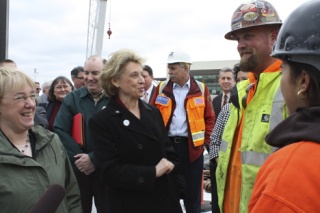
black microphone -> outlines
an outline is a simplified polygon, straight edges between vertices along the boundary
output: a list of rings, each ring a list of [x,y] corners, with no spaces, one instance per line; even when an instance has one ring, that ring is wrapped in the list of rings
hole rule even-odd
[[[43,212],[50,213],[55,213],[56,210],[60,204],[63,199],[65,195],[65,189],[61,186],[57,184],[52,184],[47,190],[39,199],[35,204],[30,210],[29,213],[45,213]]]

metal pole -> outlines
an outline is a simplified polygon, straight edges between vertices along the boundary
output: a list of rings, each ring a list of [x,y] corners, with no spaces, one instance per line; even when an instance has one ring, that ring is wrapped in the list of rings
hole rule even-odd
[[[8,23],[9,17],[9,0],[0,0],[0,61],[7,59],[8,51],[8,43],[9,21]]]

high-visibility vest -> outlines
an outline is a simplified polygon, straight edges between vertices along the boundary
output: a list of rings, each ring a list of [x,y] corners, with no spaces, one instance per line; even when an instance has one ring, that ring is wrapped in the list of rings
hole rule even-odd
[[[240,203],[239,212],[243,213],[248,212],[248,205],[256,176],[261,166],[267,158],[275,149],[267,144],[265,141],[265,136],[280,122],[286,117],[286,113],[285,104],[280,89],[281,72],[264,73],[260,74],[259,82],[255,94],[245,110],[244,125],[241,144],[239,151],[241,152],[241,182]],[[224,212],[223,207],[223,203],[226,180],[233,140],[235,131],[239,124],[242,116],[242,104],[240,104],[240,109],[238,109],[233,105],[230,106],[230,116],[224,129],[219,155],[219,160],[216,172],[218,198],[218,202],[220,207],[220,211]],[[246,94],[245,90],[249,84],[249,81],[244,81],[237,84],[239,103],[242,103],[242,99]]]
[[[204,116],[205,106],[204,91],[205,87],[203,83],[196,81],[196,82],[199,87],[201,91],[201,96],[193,97],[188,98],[185,106],[187,114],[187,118],[192,139],[193,143],[195,147],[203,145],[205,140],[205,123]],[[156,99],[155,104],[160,111],[165,125],[166,127],[172,114],[172,99],[168,97],[162,92],[164,87],[167,85],[168,81],[163,81],[165,82],[160,82],[159,89],[159,93]]]

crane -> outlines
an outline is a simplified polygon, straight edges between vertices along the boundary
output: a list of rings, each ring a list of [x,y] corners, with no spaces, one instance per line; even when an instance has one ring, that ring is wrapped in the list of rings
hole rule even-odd
[[[90,57],[92,55],[97,55],[101,56],[102,48],[103,45],[104,29],[106,12],[107,0],[90,0],[89,9],[88,29],[87,36],[87,43],[86,58]]]

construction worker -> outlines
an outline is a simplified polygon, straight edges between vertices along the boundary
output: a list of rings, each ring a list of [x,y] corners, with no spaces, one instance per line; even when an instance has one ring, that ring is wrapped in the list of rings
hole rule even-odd
[[[249,3],[240,5],[233,14],[231,22],[231,31],[226,34],[225,38],[229,40],[234,40],[238,42],[237,49],[241,58],[240,63],[240,70],[249,71],[248,79],[237,84],[238,98],[238,103],[230,105],[230,116],[226,124],[222,137],[216,174],[218,201],[220,212],[239,212],[243,213],[248,212],[248,205],[252,190],[255,178],[261,166],[266,159],[274,150],[272,147],[265,143],[265,137],[286,115],[286,110],[284,106],[284,101],[279,87],[281,75],[281,61],[270,56],[280,28],[282,23],[275,8],[268,1],[262,0],[256,0]]]
[[[320,125],[320,87],[320,25],[319,16],[320,0],[315,0],[311,1],[307,1],[301,5],[291,13],[283,24],[279,33],[272,56],[283,60],[282,68],[281,89],[290,116],[274,128],[266,138],[266,142],[272,146],[281,148],[269,157],[261,168],[257,175],[249,206],[249,211],[253,213],[294,212],[319,212],[320,208],[319,196],[320,184],[319,180],[320,174],[318,169],[316,169],[320,162],[319,154],[320,150],[319,123]]]
[[[187,52],[181,49],[170,52],[167,63],[170,77],[169,81],[160,82],[156,89],[155,93],[152,98],[151,104],[157,106],[161,113],[170,139],[177,154],[179,156],[181,169],[186,181],[186,188],[183,196],[185,208],[187,213],[201,213],[201,205],[203,162],[204,164],[203,153],[205,144],[209,145],[210,141],[210,137],[214,124],[214,116],[211,105],[211,99],[210,94],[206,86],[189,75],[191,60]]]

